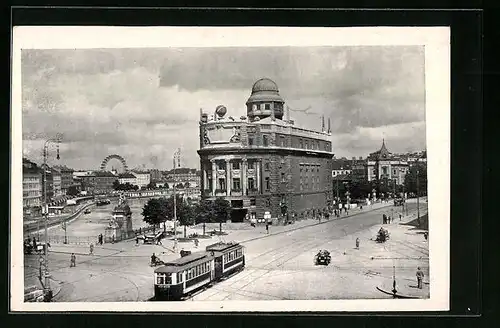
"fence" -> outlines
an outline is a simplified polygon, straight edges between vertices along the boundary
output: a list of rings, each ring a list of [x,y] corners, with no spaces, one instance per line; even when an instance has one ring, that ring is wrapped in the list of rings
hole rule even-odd
[[[98,240],[98,236],[75,236],[53,235],[48,235],[48,242],[54,244],[63,244],[82,245],[97,244]],[[158,225],[155,229],[151,226],[148,227],[136,229],[127,233],[127,231],[115,236],[114,242],[117,242],[132,239],[141,234],[149,233],[155,230],[157,231],[161,228]],[[113,243],[112,239],[106,239],[103,233],[104,243]],[[44,243],[45,239],[44,236],[40,236],[40,241]]]

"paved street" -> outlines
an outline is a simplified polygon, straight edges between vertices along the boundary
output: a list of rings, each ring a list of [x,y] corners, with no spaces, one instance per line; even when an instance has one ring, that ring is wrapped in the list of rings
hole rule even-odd
[[[428,280],[428,248],[423,236],[405,226],[395,223],[387,226],[392,238],[386,244],[378,244],[371,240],[380,226],[382,213],[390,213],[394,207],[390,206],[377,210],[360,212],[352,211],[353,216],[332,220],[328,222],[278,234],[273,233],[298,228],[302,222],[286,227],[271,227],[271,235],[267,236],[263,227],[232,232],[223,239],[241,241],[255,239],[244,243],[246,247],[247,265],[245,271],[194,296],[193,300],[277,299],[377,298],[390,297],[375,289],[392,279],[392,266],[397,266],[396,275],[403,281],[414,281],[416,267],[420,264]],[[178,256],[171,252],[172,242],[165,239],[162,245],[135,245],[135,240],[95,247],[94,255],[88,255],[88,246],[56,245],[52,247],[49,257],[53,288],[56,294],[54,301],[141,301],[149,299],[153,294],[153,269],[148,265],[150,256],[154,252],[164,260],[172,259]],[[38,264],[38,255],[25,256],[25,286],[37,284]],[[328,249],[332,255],[332,264],[327,267],[313,266],[313,258],[318,249]],[[77,255],[77,266],[70,269],[69,264],[71,251]],[[354,250],[354,241],[358,236],[361,241],[360,250]],[[201,240],[200,249],[217,240]],[[180,248],[193,249],[192,243],[180,243]],[[417,205],[409,203],[410,215]],[[421,209],[425,208],[426,204],[421,204]]]

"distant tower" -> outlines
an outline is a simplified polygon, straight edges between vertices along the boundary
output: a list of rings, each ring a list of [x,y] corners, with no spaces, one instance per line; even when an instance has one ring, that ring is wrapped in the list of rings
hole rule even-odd
[[[328,128],[327,133],[331,133],[331,125],[330,118],[328,118]]]
[[[325,132],[325,118],[323,114],[321,117],[322,122],[322,126],[321,131],[324,132]]]
[[[252,122],[257,117],[260,119],[270,117],[282,120],[284,113],[284,101],[279,94],[279,90],[277,84],[273,81],[267,78],[262,78],[255,82],[252,88],[251,96],[249,98],[246,103],[247,107],[247,115]]]

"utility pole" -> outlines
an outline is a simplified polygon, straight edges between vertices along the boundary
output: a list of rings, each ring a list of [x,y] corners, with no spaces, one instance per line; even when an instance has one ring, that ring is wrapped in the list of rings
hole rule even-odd
[[[417,223],[419,226],[420,229],[420,218],[419,201],[419,171],[420,173],[419,164],[419,158],[417,158],[416,164],[417,162],[416,179],[417,197]]]
[[[44,299],[47,303],[52,299],[52,291],[50,287],[49,273],[48,264],[48,213],[47,190],[47,166],[48,148],[50,143],[55,143],[57,147],[57,159],[60,160],[59,151],[59,145],[61,141],[61,136],[59,133],[55,138],[49,139],[45,141],[43,148],[43,178],[44,186],[43,184],[44,194],[44,203],[42,209],[43,213],[42,213],[45,217],[45,234],[44,257],[45,268],[44,277]]]
[[[173,208],[174,216],[174,245],[173,247],[175,253],[177,249],[177,221],[176,200],[176,168],[179,164],[180,167],[180,153],[181,151],[179,147],[174,154],[173,157],[173,173],[174,177],[173,196],[173,204],[174,210]]]

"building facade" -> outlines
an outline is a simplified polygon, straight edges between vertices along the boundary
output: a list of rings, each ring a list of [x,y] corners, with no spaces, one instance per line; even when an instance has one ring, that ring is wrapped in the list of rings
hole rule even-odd
[[[27,216],[40,214],[41,207],[42,203],[42,171],[35,163],[23,158],[23,214]]]
[[[409,168],[408,162],[399,156],[391,153],[387,149],[385,145],[385,141],[384,139],[380,150],[370,154],[367,159],[366,170],[368,181],[379,179],[384,179],[386,178],[393,181],[398,185],[402,185]]]
[[[61,172],[58,170],[52,167],[51,172],[53,179],[53,197],[59,197],[63,195],[62,192],[62,179]]]
[[[276,83],[268,79],[260,79],[253,85],[251,95],[247,102],[247,115],[236,118],[226,116],[228,110],[223,106],[218,106],[214,114],[200,113],[200,147],[199,151],[201,172],[200,178],[202,198],[209,199],[223,197],[230,201],[232,209],[231,220],[237,222],[246,219],[262,219],[268,211],[273,218],[281,217],[282,205],[286,205],[286,209],[289,219],[297,219],[314,216],[325,210],[332,202],[332,148],[330,131],[325,131],[324,124],[321,132],[300,128],[291,119],[284,119],[284,101],[281,97]]]
[[[179,184],[185,185],[189,182],[189,187],[199,187],[201,183],[200,171],[195,169],[187,168],[176,168],[174,176],[174,170],[167,171],[165,178],[169,185],[173,185],[175,180],[177,186]]]
[[[135,176],[136,180],[135,185],[142,189],[149,185],[151,181],[150,174],[149,172],[139,171],[131,171],[130,173]]]
[[[110,172],[106,171],[96,171],[89,175],[81,176],[82,184],[82,189],[87,192],[93,194],[105,194],[113,191],[113,184],[119,177]]]
[[[136,176],[130,173],[126,172],[127,173],[122,173],[118,175],[118,180],[120,184],[124,184],[128,183],[132,185],[136,185]]]
[[[68,191],[69,188],[74,185],[74,183],[73,174],[74,170],[65,166],[57,166],[53,167],[56,169],[60,172],[61,178],[61,191],[62,195],[66,195]]]

